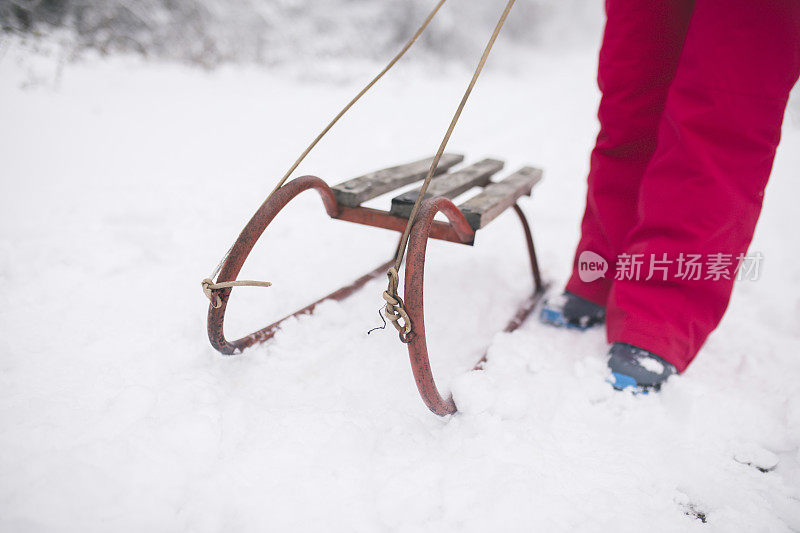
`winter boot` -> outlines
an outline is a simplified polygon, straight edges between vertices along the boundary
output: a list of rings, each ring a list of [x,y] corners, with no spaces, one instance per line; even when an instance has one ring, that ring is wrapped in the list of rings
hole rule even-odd
[[[549,298],[544,302],[539,319],[544,323],[559,327],[564,327],[585,330],[595,325],[602,324],[605,319],[605,308],[567,291],[566,291],[563,294]]]
[[[672,375],[677,373],[677,368],[660,357],[648,351],[629,344],[621,343],[613,343],[609,353],[610,357],[608,364],[612,374],[610,382],[615,389],[622,390],[628,388],[633,388],[635,392],[646,392],[650,390],[659,390],[662,384]]]

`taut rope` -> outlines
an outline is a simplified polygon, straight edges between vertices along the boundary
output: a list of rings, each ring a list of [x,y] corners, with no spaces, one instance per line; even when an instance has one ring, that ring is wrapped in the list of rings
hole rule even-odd
[[[431,181],[435,173],[439,162],[472,91],[481,73],[493,46],[516,0],[509,0],[485,48],[478,64],[434,158],[428,173],[419,192],[397,249],[394,267],[389,269],[387,273],[389,280],[387,290],[382,294],[387,303],[385,308],[388,318],[400,334],[402,340],[406,343],[412,331],[412,325],[397,290],[399,283],[399,271],[406,251],[409,235],[417,213]],[[400,324],[401,318],[405,324]]]
[[[318,143],[361,97],[369,91],[407,52],[428,26],[443,5],[447,0],[439,0],[435,6],[417,30],[401,49],[377,75],[354,97],[346,104],[307,147],[278,182],[264,201],[265,204],[286,181]],[[203,290],[214,308],[218,308],[222,304],[215,291],[225,287],[213,282],[231,251],[232,246],[224,255],[215,268],[211,275],[202,282]],[[256,281],[240,281],[237,286],[261,286],[268,287],[272,283]]]
[[[451,136],[500,32],[516,0],[509,0],[484,50],[477,66],[435,156],[412,209],[397,249],[394,266],[387,272],[389,280],[387,290],[383,292],[383,298],[386,302],[385,310],[387,318],[400,333],[402,340],[407,341],[412,331],[412,325],[401,298],[398,294],[399,273],[404,257],[411,228],[428,187]],[[266,199],[265,204],[286,181],[318,143],[353,106],[367,92],[403,57],[429,25],[446,0],[439,0],[418,29],[403,47],[377,75],[352,99],[346,104],[307,147],[278,182]],[[230,253],[230,248],[210,276],[202,281],[203,291],[216,309],[222,304],[216,290],[237,286],[256,286],[269,287],[272,283],[260,281],[236,281],[217,283],[213,281]]]

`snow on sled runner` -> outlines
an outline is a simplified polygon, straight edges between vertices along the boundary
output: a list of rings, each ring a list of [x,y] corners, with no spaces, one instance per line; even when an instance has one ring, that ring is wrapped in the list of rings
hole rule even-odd
[[[385,302],[385,316],[398,331],[401,341],[407,345],[417,387],[426,405],[437,415],[451,414],[457,410],[452,398],[443,398],[436,385],[430,367],[424,323],[423,296],[424,265],[428,238],[468,245],[474,244],[475,233],[511,207],[522,222],[532,270],[533,289],[504,330],[510,332],[517,328],[531,312],[544,292],[529,224],[517,201],[522,195],[528,195],[541,178],[541,169],[525,167],[498,181],[491,181],[492,176],[502,169],[503,162],[492,159],[486,159],[449,173],[464,157],[443,152],[498,35],[515,0],[509,0],[499,20],[436,154],[431,158],[374,172],[331,187],[316,176],[304,176],[288,181],[301,162],[338,120],[402,57],[428,25],[446,0],[440,1],[404,47],[375,78],[348,103],[305,150],[279,182],[246,226],[212,275],[203,280],[203,290],[211,302],[208,314],[208,335],[213,347],[224,354],[234,354],[272,338],[283,321],[294,316],[311,313],[318,304],[327,300],[341,300],[384,273],[388,274],[389,284],[383,295]],[[330,218],[402,232],[395,258],[327,296],[264,328],[235,341],[228,341],[224,334],[224,318],[228,300],[233,286],[270,286],[268,282],[241,281],[236,279],[254,245],[275,217],[295,196],[309,189],[316,189]],[[387,211],[363,207],[362,203],[421,180],[423,184],[419,189],[401,194],[392,199],[391,209]],[[458,206],[450,200],[476,186],[484,190]],[[400,269],[406,256],[407,250],[404,299],[398,294]],[[442,213],[448,222],[433,220],[437,213]]]

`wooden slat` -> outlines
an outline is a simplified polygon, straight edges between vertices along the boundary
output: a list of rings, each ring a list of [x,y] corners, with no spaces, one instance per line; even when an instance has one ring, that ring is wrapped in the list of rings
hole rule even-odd
[[[355,207],[366,201],[411,183],[424,179],[429,171],[434,157],[429,158],[394,167],[376,171],[344,182],[332,187],[336,199],[339,204],[350,207]],[[465,158],[461,155],[445,153],[440,159],[436,174],[441,174],[460,162]]]
[[[530,195],[532,188],[542,179],[542,170],[526,166],[512,174],[500,182],[490,185],[480,193],[459,206],[470,225],[475,231],[484,227],[501,213],[511,206],[523,195]]]
[[[493,159],[485,159],[474,164],[454,172],[442,175],[431,180],[429,187],[424,198],[443,196],[451,199],[475,186],[483,186],[488,183],[492,175],[502,170],[504,162]],[[392,199],[390,213],[395,216],[407,218],[410,214],[419,194],[419,189],[406,192]]]

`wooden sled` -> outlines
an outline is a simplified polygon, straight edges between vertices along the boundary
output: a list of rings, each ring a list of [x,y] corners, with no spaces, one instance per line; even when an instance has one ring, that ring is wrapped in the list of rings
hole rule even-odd
[[[426,405],[437,415],[451,414],[457,410],[452,398],[444,398],[438,390],[430,367],[424,322],[423,286],[425,258],[428,239],[437,239],[468,245],[474,244],[475,234],[507,209],[512,208],[522,223],[532,271],[533,288],[505,328],[506,333],[515,330],[531,313],[544,291],[529,223],[516,201],[523,195],[530,195],[533,187],[541,180],[542,170],[526,166],[495,182],[491,178],[505,166],[502,161],[487,159],[453,170],[465,158],[454,154],[444,154],[417,213],[409,237],[406,259],[404,305],[414,329],[407,337],[401,333],[401,340],[407,344],[412,368],[418,389]],[[418,189],[394,196],[388,211],[362,207],[363,202],[424,179],[429,171],[433,157],[407,164],[373,172],[331,187],[315,176],[303,176],[290,181],[275,191],[261,206],[240,234],[219,270],[218,283],[235,281],[252,248],[274,218],[295,196],[309,189],[316,189],[330,218],[403,232],[418,194]],[[215,289],[208,314],[208,335],[213,347],[224,354],[234,354],[272,338],[286,319],[311,312],[323,301],[344,299],[373,279],[384,276],[394,261],[389,261],[346,286],[260,330],[235,341],[228,341],[224,334],[224,319],[231,288]],[[450,200],[476,186],[484,188],[481,192],[457,206]],[[439,211],[445,215],[448,222],[433,220]]]

